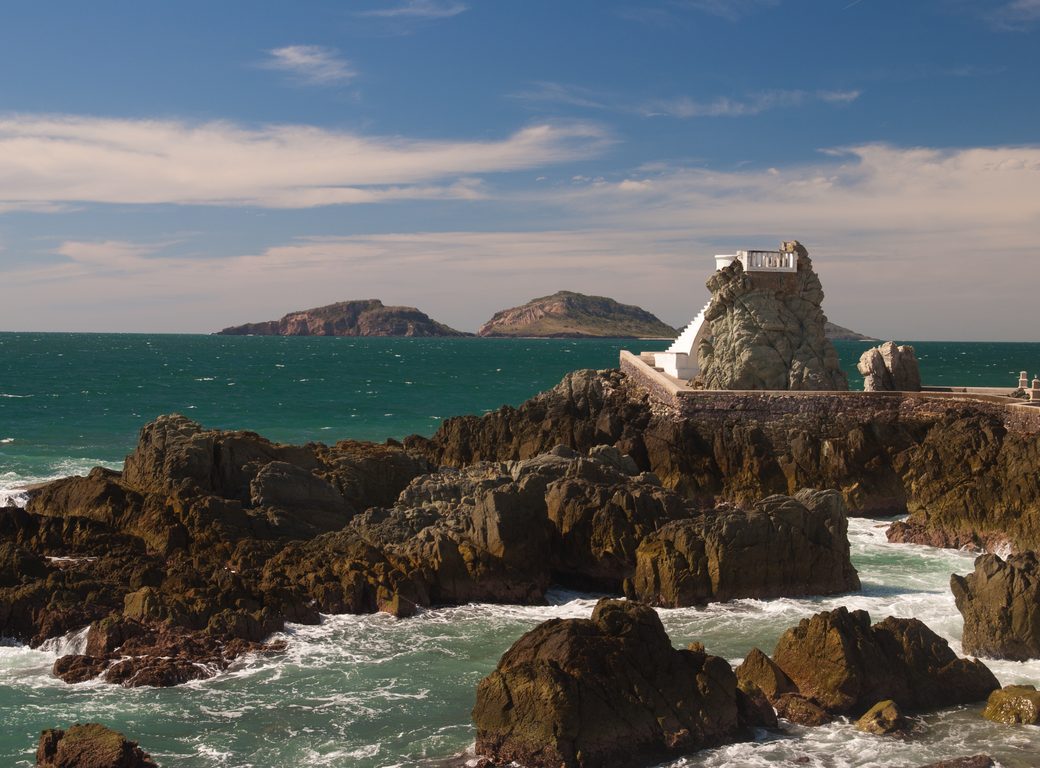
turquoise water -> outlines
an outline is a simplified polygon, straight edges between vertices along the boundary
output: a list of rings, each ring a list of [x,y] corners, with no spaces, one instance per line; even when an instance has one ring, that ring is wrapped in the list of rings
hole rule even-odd
[[[579,367],[614,367],[619,349],[661,349],[664,342],[458,339],[445,340],[282,338],[49,334],[0,334],[0,492],[30,480],[81,471],[101,461],[118,467],[142,424],[162,412],[180,411],[210,426],[251,429],[284,441],[371,439],[433,433],[442,417],[518,403]],[[588,616],[594,603],[590,596],[555,592],[553,605],[537,608],[479,605],[429,611],[407,621],[384,616],[330,617],[319,627],[290,627],[285,655],[245,659],[218,677],[171,689],[120,689],[94,683],[67,686],[48,674],[56,656],[82,645],[82,637],[69,637],[41,649],[0,646],[0,765],[29,766],[40,728],[99,719],[138,738],[167,768],[242,768],[430,766],[465,751],[474,739],[468,721],[476,683],[520,634],[550,616]],[[814,600],[741,601],[699,609],[661,611],[676,646],[700,639],[711,651],[736,661],[754,644],[770,651],[782,630],[814,611],[843,604],[883,615],[916,616],[959,647],[961,625],[948,588],[949,573],[971,570],[971,554],[887,543],[877,521],[853,520],[849,537],[865,589],[858,595]],[[927,716],[922,734],[911,741],[878,741],[840,723],[699,754],[674,766],[774,766],[804,755],[812,766],[912,766],[946,757],[986,751],[1011,768],[1037,765],[1040,728],[1005,729],[980,720],[977,707]],[[926,383],[1009,387],[1020,370],[1040,371],[1040,344],[967,344],[916,343]],[[1040,682],[1040,662],[991,664],[1002,682]],[[851,371],[866,343],[838,343],[844,365]]]

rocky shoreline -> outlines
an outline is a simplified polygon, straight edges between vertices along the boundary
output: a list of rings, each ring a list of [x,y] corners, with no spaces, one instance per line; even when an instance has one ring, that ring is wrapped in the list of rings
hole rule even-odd
[[[432,438],[411,437],[402,442],[278,445],[252,433],[208,430],[181,416],[164,416],[145,426],[121,473],[101,468],[30,491],[26,508],[0,508],[0,633],[31,645],[87,627],[85,650],[57,660],[53,673],[70,683],[96,678],[124,686],[168,686],[214,675],[244,653],[279,653],[268,638],[288,622],[317,623],[322,614],[384,612],[404,618],[425,607],[473,602],[540,604],[551,584],[596,590],[659,606],[687,606],[742,597],[766,598],[856,591],[860,583],[849,559],[846,515],[911,512],[907,527],[924,536],[976,543],[996,536],[1022,550],[1040,540],[1040,484],[1035,469],[1040,437],[1028,428],[1010,428],[991,404],[886,395],[883,406],[813,408],[810,400],[774,413],[763,407],[762,394],[714,393],[703,410],[669,411],[619,371],[580,371],[519,407],[448,420]],[[905,693],[895,684],[834,707],[773,654],[785,677],[744,686],[740,716],[724,728],[663,737],[664,755],[730,740],[751,714],[775,710],[793,722],[822,722],[836,714],[858,714],[888,698],[909,711],[954,703]],[[905,678],[955,664],[924,626],[879,629],[856,617],[815,633],[838,633],[862,651],[873,641]],[[979,671],[962,702],[983,699],[997,684]],[[994,625],[983,609],[961,608],[984,628]],[[696,669],[716,663],[695,648]],[[893,662],[893,642],[908,654]],[[991,578],[999,566],[977,566]]]

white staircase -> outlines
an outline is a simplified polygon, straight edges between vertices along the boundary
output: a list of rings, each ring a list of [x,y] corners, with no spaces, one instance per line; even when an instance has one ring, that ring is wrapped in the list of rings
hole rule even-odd
[[[660,368],[666,374],[681,380],[687,380],[694,377],[699,371],[696,346],[703,334],[705,319],[705,314],[711,303],[710,298],[697,315],[683,330],[665,352],[654,353],[655,367]]]

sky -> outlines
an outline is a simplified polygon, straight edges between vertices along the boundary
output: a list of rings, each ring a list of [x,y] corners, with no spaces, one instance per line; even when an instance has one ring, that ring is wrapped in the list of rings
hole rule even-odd
[[[802,240],[824,285],[828,318],[870,335],[901,340],[1040,340],[1040,0],[343,0],[320,2],[105,0],[89,3],[4,0],[0,19],[0,331],[208,332],[337,301],[370,298],[418,307],[440,322],[471,332],[498,310],[564,289],[640,304],[674,326],[684,325],[704,303],[714,254]]]

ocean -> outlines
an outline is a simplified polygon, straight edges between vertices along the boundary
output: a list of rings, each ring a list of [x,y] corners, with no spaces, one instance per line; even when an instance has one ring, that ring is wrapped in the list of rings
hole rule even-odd
[[[0,333],[0,501],[17,501],[19,485],[86,470],[98,464],[119,467],[142,425],[161,413],[179,412],[211,427],[252,429],[275,440],[293,442],[399,438],[412,433],[431,435],[444,417],[513,405],[554,384],[570,369],[616,367],[619,349],[662,350],[667,342],[620,340],[370,339]],[[475,605],[426,611],[406,621],[384,615],[328,617],[321,625],[286,629],[287,653],[241,660],[219,676],[170,689],[123,689],[94,682],[67,686],[48,672],[55,658],[84,644],[82,633],[31,649],[0,641],[0,766],[31,766],[40,729],[99,720],[141,742],[165,768],[240,768],[436,766],[464,752],[474,741],[469,716],[477,683],[522,633],[549,617],[589,616],[597,596],[560,591],[545,608]],[[948,587],[949,575],[971,571],[973,554],[885,542],[883,521],[853,519],[849,536],[864,589],[856,595],[801,600],[739,601],[696,609],[661,610],[662,618],[676,647],[699,639],[709,651],[737,662],[755,645],[770,653],[781,631],[814,612],[840,605],[868,610],[876,621],[887,615],[919,617],[960,651],[961,622]],[[786,735],[760,733],[757,741],[698,753],[671,766],[769,766],[807,756],[809,766],[912,766],[948,757],[986,752],[1009,768],[1040,764],[1040,727],[1010,729],[982,721],[975,706],[923,716],[920,734],[906,741],[861,735],[843,720],[817,729],[793,728]],[[1019,370],[1040,373],[1040,344],[915,342],[926,384],[1014,387]],[[1003,683],[1040,682],[1040,663],[987,662]],[[869,342],[838,342],[837,347],[854,389],[861,385],[854,364]]]

